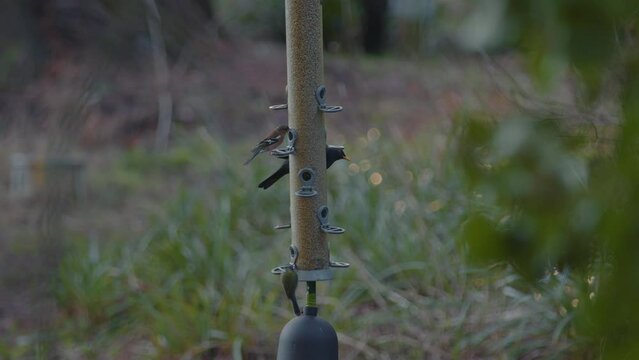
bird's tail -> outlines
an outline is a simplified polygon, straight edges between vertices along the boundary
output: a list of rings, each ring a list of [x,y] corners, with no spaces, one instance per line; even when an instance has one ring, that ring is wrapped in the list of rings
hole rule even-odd
[[[299,316],[302,313],[299,306],[297,301],[295,297],[293,297],[289,300],[291,300],[293,308],[295,315]]]
[[[259,184],[258,187],[263,189],[267,189],[275,183],[275,182],[288,173],[288,168],[286,167],[281,167],[274,173],[266,179]]]
[[[262,152],[262,149],[258,147],[257,147],[252,150],[252,152],[251,157],[243,163],[246,165],[250,163],[254,158]]]

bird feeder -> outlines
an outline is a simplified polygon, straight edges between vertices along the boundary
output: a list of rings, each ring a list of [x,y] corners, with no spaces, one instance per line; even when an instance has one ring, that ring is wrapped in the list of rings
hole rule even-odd
[[[307,283],[307,301],[303,315],[293,318],[284,328],[279,338],[278,360],[309,359],[338,359],[337,337],[331,325],[317,316],[318,310],[316,303],[316,282],[333,279],[333,268],[349,267],[347,263],[331,261],[328,241],[331,236],[343,233],[344,229],[330,225],[326,178],[326,133],[323,115],[341,111],[343,107],[327,105],[327,90],[323,82],[322,0],[285,0],[286,23],[287,79],[287,104],[273,105],[270,110],[288,110],[289,146],[272,154],[278,156],[288,156],[290,169],[290,225],[278,225],[277,229],[290,229],[292,236],[290,251],[291,263],[272,269],[273,274],[281,274],[287,271],[295,271],[298,281]]]

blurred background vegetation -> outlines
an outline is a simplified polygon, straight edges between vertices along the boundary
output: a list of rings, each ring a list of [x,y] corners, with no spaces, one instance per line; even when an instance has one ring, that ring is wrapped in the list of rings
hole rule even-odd
[[[348,229],[345,235],[331,239],[332,256],[353,265],[319,287],[321,314],[337,328],[342,359],[639,359],[639,315],[632,309],[639,299],[638,241],[639,166],[639,2],[624,0],[478,0],[324,0],[325,73],[330,102],[346,106],[344,112],[326,118],[329,143],[343,145],[353,161],[338,163],[329,172],[329,202],[334,223]],[[289,220],[287,186],[278,183],[266,192],[256,187],[279,163],[264,156],[243,167],[250,148],[273,127],[287,121],[285,114],[268,112],[268,105],[285,102],[284,0],[0,0],[0,207],[0,359],[273,359],[279,332],[291,315],[278,280],[268,270],[287,261],[289,234],[272,228]]]

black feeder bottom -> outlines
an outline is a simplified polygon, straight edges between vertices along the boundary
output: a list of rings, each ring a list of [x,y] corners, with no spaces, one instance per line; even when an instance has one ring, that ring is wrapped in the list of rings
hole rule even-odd
[[[288,322],[283,329],[280,335],[277,356],[277,360],[338,360],[338,345],[337,334],[329,322],[317,317],[317,307],[305,307],[303,315],[296,317]]]

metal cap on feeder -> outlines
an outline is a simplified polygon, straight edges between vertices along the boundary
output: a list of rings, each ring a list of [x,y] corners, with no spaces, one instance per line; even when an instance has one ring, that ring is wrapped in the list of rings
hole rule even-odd
[[[280,335],[277,356],[277,360],[338,360],[338,342],[337,335],[331,324],[317,316],[317,307],[304,307],[304,314],[294,318],[285,325]]]

